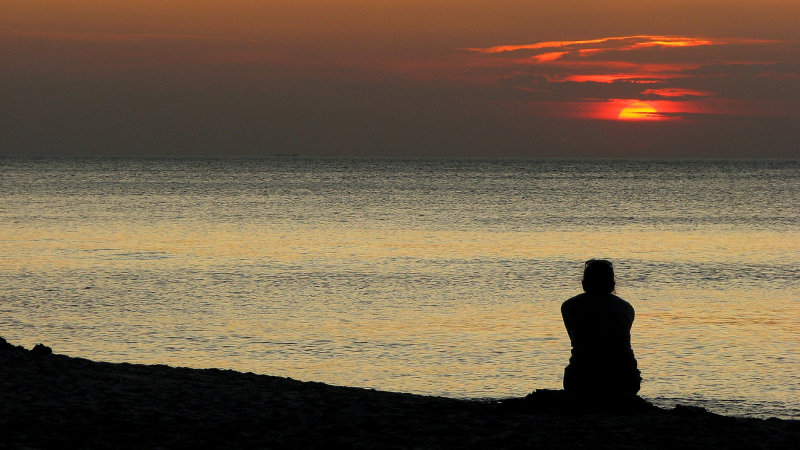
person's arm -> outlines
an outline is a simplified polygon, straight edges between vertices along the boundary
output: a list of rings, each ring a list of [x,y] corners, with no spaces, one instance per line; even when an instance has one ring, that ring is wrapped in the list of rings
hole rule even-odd
[[[570,308],[567,301],[562,304],[561,309],[562,318],[570,340],[572,340],[571,327],[571,313]]]
[[[633,324],[635,317],[635,311],[633,307],[628,302],[629,312],[629,318],[631,325]]]

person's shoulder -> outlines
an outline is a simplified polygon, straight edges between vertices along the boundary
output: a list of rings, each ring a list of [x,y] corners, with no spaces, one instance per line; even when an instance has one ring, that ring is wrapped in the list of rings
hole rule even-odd
[[[632,305],[628,302],[620,297],[616,296],[617,295],[610,294],[612,301],[616,303],[622,307],[632,312],[634,311],[634,309]]]
[[[614,294],[608,294],[608,297],[612,299],[613,301],[622,303],[629,304],[627,301],[618,296]]]
[[[566,309],[569,309],[579,304],[584,302],[587,297],[587,293],[582,293],[575,296],[563,302],[561,307],[562,311]]]

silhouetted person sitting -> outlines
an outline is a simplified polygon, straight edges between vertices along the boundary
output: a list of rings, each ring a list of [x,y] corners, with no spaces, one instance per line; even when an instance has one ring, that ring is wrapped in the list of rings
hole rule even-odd
[[[562,316],[571,341],[572,353],[569,364],[565,369],[563,382],[565,391],[572,393],[587,394],[612,394],[621,393],[636,394],[640,389],[641,377],[631,345],[630,331],[635,315],[634,309],[629,303],[613,294],[615,290],[615,277],[613,267],[609,261],[592,259],[586,262],[582,283],[585,292],[564,302],[561,308]]]

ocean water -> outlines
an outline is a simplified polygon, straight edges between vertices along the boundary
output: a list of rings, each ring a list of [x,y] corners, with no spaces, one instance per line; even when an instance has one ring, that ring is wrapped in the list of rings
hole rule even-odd
[[[631,338],[644,380],[641,395],[661,405],[694,404],[723,414],[800,419],[800,161],[690,161],[355,159],[40,159],[0,158],[0,336],[27,347],[42,341],[58,353],[104,361],[224,368],[343,385],[464,398],[499,398],[524,395],[538,388],[559,388],[571,347],[558,310],[564,300],[579,293],[582,263],[591,257],[612,259],[619,278],[617,293],[637,309]]]

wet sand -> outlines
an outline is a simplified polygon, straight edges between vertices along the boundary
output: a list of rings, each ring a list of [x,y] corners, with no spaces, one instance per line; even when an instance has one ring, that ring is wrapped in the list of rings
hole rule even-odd
[[[0,449],[99,448],[127,449],[238,448],[288,449],[461,448],[501,449],[510,448],[720,449],[795,448],[800,439],[800,421],[771,419],[765,420],[718,416],[697,408],[660,409],[653,407],[634,413],[580,413],[559,408],[533,412],[520,400],[504,403],[460,400],[337,386],[225,370],[176,368],[160,365],[113,364],[53,354],[22,349],[0,341]]]

